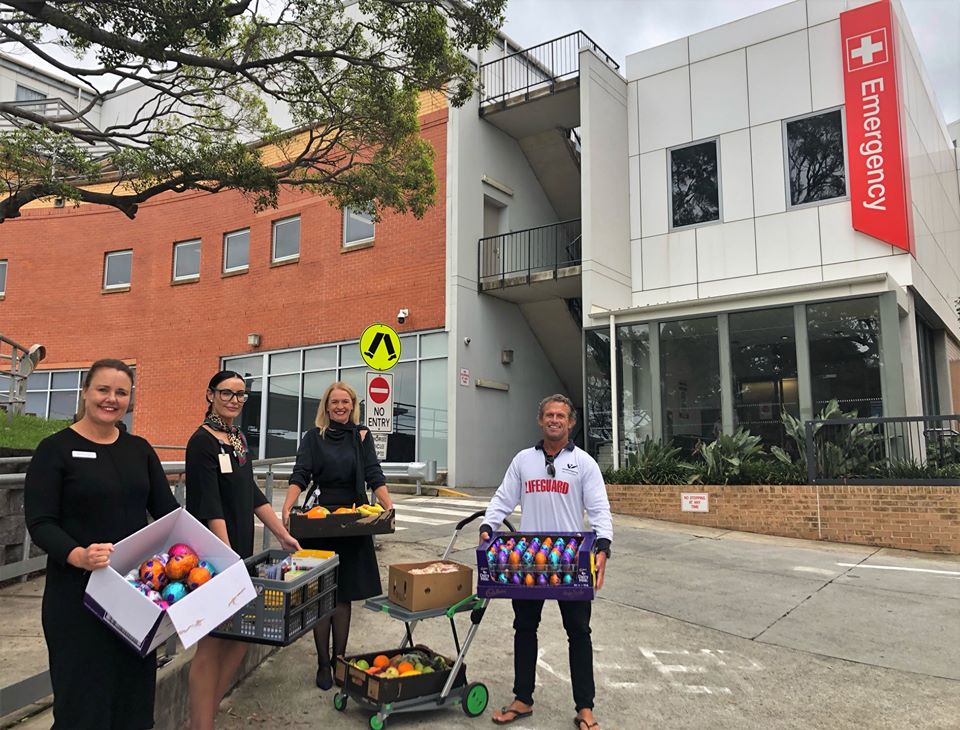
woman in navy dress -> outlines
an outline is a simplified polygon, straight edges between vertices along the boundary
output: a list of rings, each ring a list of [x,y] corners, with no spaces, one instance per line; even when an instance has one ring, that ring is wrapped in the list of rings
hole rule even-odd
[[[247,398],[245,382],[237,372],[221,370],[210,380],[206,393],[208,407],[204,421],[189,440],[186,453],[186,509],[243,558],[253,555],[255,514],[275,536],[283,549],[296,552],[301,546],[289,534],[276,515],[273,508],[257,485],[243,432],[235,423]],[[190,669],[189,684],[191,730],[212,730],[220,703],[231,684],[248,648],[248,643],[207,636],[200,640]]]
[[[366,489],[371,489],[384,509],[391,509],[393,505],[377,458],[373,441],[366,428],[359,426],[359,405],[356,392],[348,383],[336,382],[327,388],[319,405],[315,428],[310,429],[302,439],[282,512],[285,524],[289,524],[289,513],[301,493],[313,484],[311,501],[331,509],[367,502]],[[325,691],[332,686],[331,658],[345,654],[348,639],[353,601],[380,595],[382,591],[374,544],[371,536],[303,540],[304,548],[330,550],[338,554],[340,565],[338,575],[337,604],[333,617],[320,621],[313,630],[318,655],[317,686]],[[331,631],[333,652],[331,656]]]
[[[54,697],[54,728],[72,730],[139,730],[153,727],[156,671],[155,652],[142,658],[82,604],[90,572],[108,567],[114,544],[146,526],[148,513],[156,519],[178,507],[156,453],[146,441],[117,427],[129,407],[133,383],[133,370],[120,360],[99,360],[87,371],[81,392],[78,419],[73,425],[41,441],[27,470],[24,500],[26,523],[32,538],[48,555],[42,610],[42,620]]]

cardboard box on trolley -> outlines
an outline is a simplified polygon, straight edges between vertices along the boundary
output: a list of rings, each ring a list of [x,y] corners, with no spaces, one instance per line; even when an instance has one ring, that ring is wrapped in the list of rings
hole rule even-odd
[[[180,508],[155,521],[114,545],[110,567],[91,572],[83,604],[142,656],[146,656],[172,636],[178,636],[184,647],[189,648],[256,597],[256,591],[242,559],[231,549],[184,509]],[[165,610],[161,609],[126,580],[125,575],[150,557],[164,552],[174,543],[184,543],[191,546],[203,560],[211,562],[218,572],[214,578]]]

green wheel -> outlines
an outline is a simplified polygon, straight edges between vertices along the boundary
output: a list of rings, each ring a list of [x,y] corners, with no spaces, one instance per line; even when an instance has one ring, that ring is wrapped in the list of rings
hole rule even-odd
[[[386,721],[378,715],[372,715],[369,720],[369,727],[373,730],[383,730],[386,726]]]
[[[333,705],[336,710],[341,712],[345,711],[347,704],[347,697],[339,692],[334,695],[333,700]]]
[[[487,707],[489,695],[487,687],[481,683],[471,683],[465,688],[463,697],[462,706],[463,710],[468,717],[476,717],[481,715]]]

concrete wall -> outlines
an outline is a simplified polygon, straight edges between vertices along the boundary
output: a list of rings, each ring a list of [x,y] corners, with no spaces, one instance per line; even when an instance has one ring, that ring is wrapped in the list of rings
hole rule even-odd
[[[590,51],[584,49],[580,52],[581,120],[582,158],[581,162],[582,220],[582,280],[583,298],[595,307],[614,309],[631,306],[630,273],[631,268],[628,162],[623,153],[627,140],[627,87],[622,77]]]
[[[450,332],[448,401],[450,413],[449,481],[452,486],[497,486],[515,452],[537,440],[536,407],[541,397],[563,389],[559,378],[543,352],[518,305],[477,292],[477,246],[483,234],[484,195],[507,205],[506,226],[510,232],[554,222],[558,219],[516,141],[479,117],[476,97],[460,110],[451,110],[448,155],[447,218],[447,262],[448,272],[447,321]],[[476,387],[477,377],[509,385],[508,392]],[[514,191],[512,196],[482,181],[483,175]],[[501,365],[500,350],[513,349],[514,363]],[[464,367],[470,371],[468,387],[459,385],[459,370]]]
[[[0,54],[0,100],[11,101],[15,99],[16,87],[20,85],[45,95],[49,98],[60,98],[72,108],[77,109],[89,103],[92,98],[91,94],[79,90],[77,85],[35,68],[25,62]],[[97,104],[86,117],[95,126],[99,126],[101,105]]]

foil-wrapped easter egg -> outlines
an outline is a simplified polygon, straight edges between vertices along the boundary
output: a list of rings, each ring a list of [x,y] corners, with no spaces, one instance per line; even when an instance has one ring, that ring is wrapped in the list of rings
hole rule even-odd
[[[502,584],[505,584],[509,582],[509,578],[507,577],[506,573],[500,573],[497,577],[498,582]]]
[[[172,582],[165,587],[162,593],[162,600],[163,600],[172,605],[186,596],[188,591],[185,585],[180,582]]]
[[[529,549],[522,554],[522,560],[523,564],[528,565],[532,564],[534,558],[532,553]]]
[[[124,576],[127,581],[140,581],[140,575],[139,568],[135,568],[131,570]]]
[[[486,555],[487,557],[488,566],[495,565],[497,560],[497,553],[492,549],[487,551]]]
[[[169,553],[162,553],[156,556],[160,561],[164,566],[168,562],[170,557]]]
[[[563,580],[563,584],[568,585],[573,583],[573,575],[570,573],[568,573],[563,576],[562,582]]]
[[[543,586],[548,585],[548,579],[546,574],[542,573],[537,576],[537,581],[538,585]]]
[[[157,558],[152,558],[142,563],[139,570],[139,575],[141,582],[156,590],[162,589],[167,584],[167,577],[165,573],[164,567]]]
[[[549,578],[550,585],[560,585],[561,581],[560,576],[556,574],[552,574]]]
[[[537,552],[534,558],[534,564],[537,566],[545,566],[547,562],[547,554],[543,552]]]
[[[501,549],[499,553],[498,552],[498,557],[497,561],[499,565],[503,566],[507,564],[509,557],[509,552],[505,549]]]
[[[198,565],[198,567],[204,568],[210,573],[212,577],[217,575],[217,571],[214,565],[209,561],[205,560],[201,560]]]
[[[171,558],[184,555],[191,554],[196,555],[196,552],[188,545],[184,543],[178,543],[173,545],[169,548],[168,553]]]
[[[553,543],[553,542],[552,538],[548,536],[543,539],[542,544],[543,547],[548,549],[552,547]]]
[[[505,549],[510,550],[512,550],[515,545],[515,541],[513,538],[509,538],[503,545]]]
[[[160,600],[155,602],[158,607],[162,610],[166,610],[169,608],[169,604],[164,600]]]
[[[523,579],[520,573],[514,573],[511,580],[514,585],[522,585]]]
[[[547,561],[549,566],[554,569],[560,564],[560,553],[556,551],[551,551],[547,557]]]
[[[514,567],[519,566],[521,562],[521,555],[519,551],[515,550],[510,552],[508,560],[509,564]]]
[[[534,586],[536,579],[532,573],[527,573],[524,578],[524,585],[529,586]]]
[[[575,538],[571,538],[567,544],[567,549],[571,550],[572,552],[576,553],[578,549],[578,544]]]
[[[167,578],[171,581],[180,581],[186,579],[191,570],[199,566],[199,557],[194,553],[172,555],[165,568]]]
[[[208,582],[213,577],[206,568],[198,566],[190,571],[185,582],[189,590],[193,591]]]
[[[557,539],[555,543],[555,547],[559,550],[563,550],[566,544],[563,538],[562,537]]]
[[[560,559],[561,565],[565,566],[569,566],[574,562],[574,558],[573,554],[568,551],[564,551]]]
[[[160,592],[154,590],[150,590],[144,594],[148,599],[155,603],[160,600],[162,600],[162,596]]]

